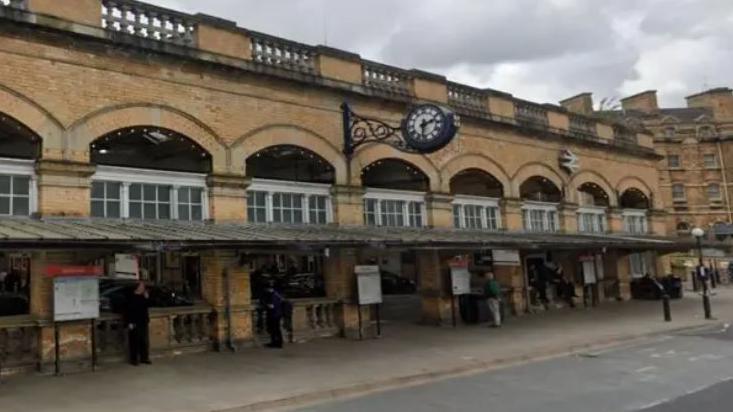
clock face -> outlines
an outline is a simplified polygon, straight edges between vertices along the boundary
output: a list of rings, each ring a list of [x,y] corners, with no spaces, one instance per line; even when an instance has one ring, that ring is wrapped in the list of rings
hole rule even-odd
[[[456,131],[455,116],[448,110],[432,104],[424,104],[416,107],[410,111],[403,121],[402,126],[402,132],[405,140],[410,147],[420,152],[427,153],[433,152],[447,145],[455,135]]]

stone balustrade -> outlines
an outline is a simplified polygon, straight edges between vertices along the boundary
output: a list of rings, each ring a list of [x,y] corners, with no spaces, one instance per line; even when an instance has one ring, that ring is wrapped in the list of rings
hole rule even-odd
[[[251,33],[251,57],[253,61],[263,64],[304,73],[315,73],[315,48],[298,43],[262,34],[255,33]]]
[[[38,354],[39,334],[40,328],[32,321],[25,321],[13,322],[11,319],[6,322],[0,323],[0,374],[4,370],[9,370],[34,367],[38,364]]]
[[[487,110],[487,98],[485,94],[482,90],[458,84],[449,81],[448,86],[448,103],[453,107],[475,113],[485,113]]]
[[[631,130],[626,127],[619,125],[613,125],[613,132],[614,138],[617,142],[629,144],[637,144],[637,138],[635,133]]]
[[[393,94],[402,95],[410,95],[410,77],[409,73],[403,70],[378,63],[364,60],[362,64],[363,75],[362,80],[365,87]]]
[[[590,136],[595,136],[597,133],[596,122],[592,119],[574,114],[569,114],[569,130],[572,134]]]
[[[197,23],[195,17],[185,14],[131,0],[102,0],[102,27],[108,31],[124,33],[154,40],[186,46],[195,46]]]
[[[27,0],[0,0],[0,7],[7,7],[24,10],[27,9]]]
[[[547,126],[549,122],[548,117],[547,109],[540,105],[523,101],[515,101],[514,105],[515,107],[515,118],[518,122],[528,124],[535,126]]]
[[[285,316],[282,323],[283,333],[286,340],[290,342],[299,341],[305,341],[322,337],[329,337],[338,335],[340,331],[337,321],[337,313],[340,303],[335,300],[324,298],[309,298],[307,299],[295,299],[291,300],[293,308],[292,317]],[[256,305],[252,313],[252,322],[254,326],[254,338],[260,343],[267,342],[269,338],[267,328],[267,313]]]

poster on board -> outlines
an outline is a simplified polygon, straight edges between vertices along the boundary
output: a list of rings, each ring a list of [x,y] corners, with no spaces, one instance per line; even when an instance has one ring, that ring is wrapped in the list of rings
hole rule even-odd
[[[457,256],[449,263],[451,278],[451,282],[452,294],[455,296],[465,295],[471,293],[470,282],[470,273],[468,269],[469,263],[469,256]]]
[[[98,278],[87,276],[80,276],[78,277],[58,277],[54,278],[54,292],[53,296],[54,306],[54,321],[69,321],[95,319],[99,317],[99,283]]]
[[[355,266],[355,273],[357,280],[358,301],[360,305],[381,304],[382,300],[381,279],[379,266],[373,265],[362,265],[360,266]]]
[[[495,249],[492,251],[493,255],[493,261],[495,265],[502,266],[520,266],[521,263],[519,250],[507,249]]]

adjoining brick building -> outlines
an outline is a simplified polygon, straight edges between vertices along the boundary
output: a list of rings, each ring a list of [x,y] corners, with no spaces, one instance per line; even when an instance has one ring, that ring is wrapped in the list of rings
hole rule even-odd
[[[322,279],[321,296],[295,300],[294,333],[297,339],[338,334],[349,337],[373,333],[371,310],[356,304],[354,265],[376,261],[417,280],[423,322],[440,324],[452,318],[448,263],[457,255],[478,255],[494,249],[516,251],[517,261],[494,263],[493,269],[505,290],[509,310],[518,316],[531,306],[531,265],[558,265],[580,286],[592,271],[594,296],[600,299],[628,299],[631,278],[670,270],[665,254],[690,247],[687,243],[669,240],[665,197],[652,135],[611,121],[572,113],[562,107],[522,101],[502,92],[459,85],[434,74],[382,65],[341,50],[309,46],[243,29],[231,22],[203,15],[188,15],[130,0],[0,1],[0,215],[0,245],[3,269],[19,280],[2,292],[28,304],[25,313],[0,318],[2,365],[46,367],[54,358],[50,265],[96,265],[108,269],[119,253],[138,257],[142,278],[193,298],[195,306],[155,309],[151,325],[152,348],[159,353],[254,343],[259,319],[251,297],[264,267],[293,274],[318,273]],[[463,120],[458,137],[442,150],[429,155],[409,154],[381,144],[364,145],[348,161],[344,154],[341,104],[346,100],[362,115],[397,125],[411,105],[425,101],[452,108]],[[87,322],[61,324],[58,341],[63,362],[89,358],[92,344]],[[105,312],[97,322],[96,351],[103,357],[119,356],[125,330],[118,316]],[[475,258],[472,271],[488,270],[492,265]],[[290,275],[288,285],[301,281]]]

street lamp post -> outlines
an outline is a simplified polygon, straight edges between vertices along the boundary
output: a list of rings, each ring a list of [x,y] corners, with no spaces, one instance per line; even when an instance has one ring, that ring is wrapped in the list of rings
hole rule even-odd
[[[702,284],[703,293],[702,294],[705,319],[712,319],[708,285],[706,280],[705,269],[703,262],[702,248],[701,241],[705,233],[703,229],[696,227],[691,232],[696,240],[698,256],[698,264],[695,276],[699,276],[699,279]]]

